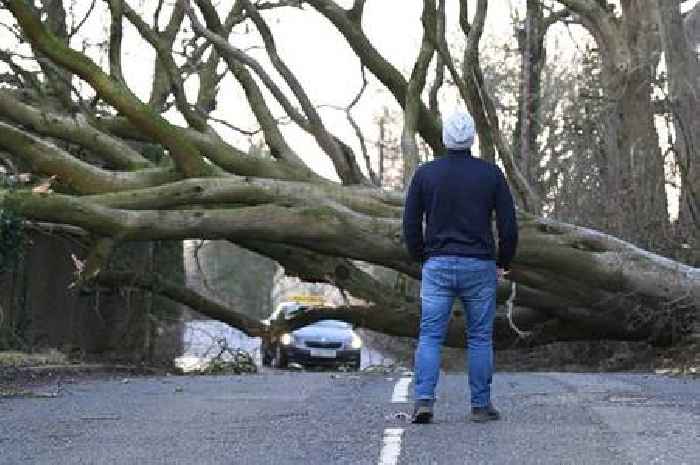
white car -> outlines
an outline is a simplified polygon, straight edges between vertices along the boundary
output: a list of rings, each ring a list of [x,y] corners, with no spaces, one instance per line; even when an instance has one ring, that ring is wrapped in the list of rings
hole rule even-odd
[[[361,367],[361,354],[362,342],[360,338],[354,331],[351,325],[344,321],[330,320],[321,320],[293,331],[263,342],[261,349],[263,365],[271,365],[278,368],[284,368],[291,362],[307,365],[346,364],[357,370]],[[266,322],[274,321],[283,313],[286,319],[292,318],[297,312],[304,311],[305,305],[294,302],[287,302],[280,305]]]

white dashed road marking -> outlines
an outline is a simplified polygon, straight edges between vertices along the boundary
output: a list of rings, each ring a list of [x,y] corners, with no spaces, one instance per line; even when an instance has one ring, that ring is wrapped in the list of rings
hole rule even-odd
[[[403,403],[408,402],[408,388],[411,383],[411,377],[404,377],[399,379],[394,388],[391,403]]]
[[[384,432],[383,442],[378,465],[396,465],[401,452],[401,444],[403,432],[403,428],[387,428]]]
[[[401,453],[401,445],[404,428],[385,428],[378,465],[397,465],[399,457]],[[391,400],[392,403],[404,403],[409,402],[409,396],[408,389],[412,381],[412,377],[402,377],[395,384]]]

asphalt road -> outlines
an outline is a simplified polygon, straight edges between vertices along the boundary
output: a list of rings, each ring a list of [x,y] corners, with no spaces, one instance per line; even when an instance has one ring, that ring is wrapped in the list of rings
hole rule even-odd
[[[174,377],[103,381],[83,381],[62,386],[56,397],[0,399],[0,464],[142,464],[239,464],[243,465],[412,464],[577,464],[700,464],[700,380],[621,374],[498,374],[495,378],[495,402],[505,416],[502,421],[479,425],[466,423],[465,384],[461,375],[443,376],[436,408],[436,424],[412,425],[397,413],[410,411],[410,399],[404,397],[409,381],[394,376],[317,373],[270,372],[260,375],[237,377]],[[44,391],[53,392],[56,386],[47,386]]]

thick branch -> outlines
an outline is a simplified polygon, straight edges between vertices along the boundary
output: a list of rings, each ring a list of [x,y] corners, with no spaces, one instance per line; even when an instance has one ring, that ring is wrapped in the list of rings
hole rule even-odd
[[[424,4],[422,16],[423,32],[422,42],[419,54],[414,66],[408,85],[404,115],[404,122],[401,139],[404,167],[404,185],[408,186],[410,179],[418,165],[420,160],[416,138],[417,127],[422,103],[421,96],[425,86],[428,67],[435,51],[435,40],[437,21],[435,0],[424,0]]]
[[[420,317],[420,303],[418,299],[380,281],[361,269],[353,262],[344,258],[326,256],[296,247],[252,241],[245,241],[238,244],[273,259],[285,268],[285,274],[298,277],[307,282],[321,282],[333,285],[366,302],[366,305],[341,306],[333,309],[314,309],[299,315],[291,320],[274,322],[272,327],[279,332],[288,331],[322,319],[335,318],[350,322],[358,326],[396,336],[417,337]],[[521,307],[516,307],[513,318],[518,327],[529,329],[535,324],[549,320],[553,317],[543,312]],[[464,348],[464,320],[462,311],[457,311],[448,331],[447,345]],[[511,344],[516,336],[504,316],[498,316],[496,322],[497,346]],[[541,293],[536,293],[521,287],[518,293],[520,300],[527,302],[542,302],[561,306],[561,301]],[[504,286],[498,297],[502,303],[509,297],[509,290]]]
[[[181,239],[196,237],[207,239],[255,240],[296,246],[327,255],[357,259],[383,265],[417,277],[418,269],[410,260],[400,240],[400,220],[372,218],[328,202],[322,206],[299,206],[289,207],[270,205],[221,210],[147,211],[129,211],[103,207],[87,200],[56,194],[34,194],[22,192],[5,192],[0,195],[0,206],[10,206],[19,214],[31,219],[75,225],[104,236],[120,235],[126,240]],[[548,291],[581,306],[604,312],[630,312],[629,299],[625,298],[614,301],[597,301],[585,296],[598,292],[602,298],[628,293],[636,300],[640,299],[652,308],[681,297],[690,305],[700,305],[700,270],[661,257],[637,248],[623,241],[589,229],[521,215],[521,245],[513,265],[513,279],[523,284]]]
[[[110,31],[109,49],[108,50],[110,75],[119,82],[125,85],[125,81],[123,76],[121,56],[122,52],[123,24],[123,0],[108,0],[109,7],[111,16]]]
[[[307,205],[323,206],[332,202],[357,212],[377,217],[392,218],[400,218],[402,208],[391,205],[391,199],[386,198],[378,189],[375,195],[367,190],[354,191],[334,184],[316,185],[303,182],[282,181],[259,178],[229,176],[224,178],[193,178],[160,186],[127,192],[107,193],[83,198],[97,204],[114,208],[138,210],[172,209],[177,207],[232,204],[237,205],[259,205],[270,204],[302,206]]]
[[[175,170],[164,168],[149,168],[133,172],[120,172],[108,171],[80,160],[53,144],[8,124],[0,122],[0,146],[16,157],[29,163],[34,173],[50,176],[56,175],[60,183],[84,194],[121,191],[149,187],[177,180],[181,177]]]
[[[460,0],[460,25],[467,40],[462,63],[462,76],[466,84],[463,89],[459,87],[462,96],[469,110],[474,118],[479,139],[480,157],[492,163],[496,163],[496,154],[493,130],[489,122],[479,91],[479,87],[474,79],[474,73],[470,72],[472,68],[481,74],[481,67],[479,55],[479,44],[483,30],[487,8],[486,2],[479,2],[473,25],[468,22],[468,2]],[[441,53],[446,55],[448,49],[444,35],[439,35],[441,42]],[[450,70],[453,77],[457,74],[456,70]]]
[[[438,98],[439,92],[444,83],[445,73],[445,64],[442,55],[438,50],[436,61],[435,77],[429,93],[429,108],[435,119],[440,119],[441,117]],[[435,44],[440,43],[441,38],[445,36],[446,9],[445,0],[438,0],[436,35]],[[438,44],[436,48],[440,46]]]
[[[251,156],[227,143],[214,134],[200,132],[190,128],[175,126],[182,136],[186,138],[219,167],[228,172],[246,176],[266,177],[276,179],[285,179],[323,183],[328,182],[305,165],[292,164],[282,160],[275,161],[267,158]],[[117,117],[99,119],[96,124],[99,128],[112,134],[123,138],[156,143],[158,143],[126,119]]]
[[[141,154],[119,139],[101,131],[94,127],[80,114],[71,117],[28,105],[17,98],[9,91],[0,91],[0,114],[13,121],[26,127],[39,134],[57,138],[79,145],[105,161],[112,167],[117,169],[134,170],[154,165],[145,158]]]
[[[200,313],[216,320],[224,322],[241,331],[250,337],[259,337],[266,333],[267,329],[261,322],[229,308],[200,294],[193,290],[171,282],[161,276],[154,274],[145,275],[133,273],[125,273],[109,272],[99,274],[96,278],[97,283],[111,287],[134,287],[150,291],[168,298],[175,302],[183,304]]]
[[[406,251],[400,246],[399,219],[377,219],[356,213],[344,207],[334,206],[327,202],[322,206],[287,207],[272,205],[226,209],[163,211],[129,211],[103,207],[87,200],[59,194],[42,195],[23,192],[7,193],[0,192],[0,205],[10,205],[19,214],[31,219],[75,225],[104,236],[118,236],[126,240],[182,239],[196,237],[207,239],[224,239],[241,240],[255,238],[269,242],[296,245],[330,255],[343,256],[376,262],[415,275],[416,267],[408,260]]]
[[[157,111],[160,111],[164,106],[171,91],[171,82],[169,78],[169,73],[157,55],[154,61],[153,79],[149,101],[149,105]],[[162,5],[162,0],[161,0],[159,6],[154,14],[154,20],[153,27],[163,43],[165,49],[171,50],[185,16],[184,10],[180,5],[176,3],[173,8],[168,24],[163,32],[158,32],[158,24],[160,9]]]
[[[631,70],[632,58],[631,53],[628,47],[624,45],[625,38],[620,28],[619,21],[615,18],[613,10],[604,8],[600,3],[594,0],[557,0],[581,19],[581,23],[594,37],[601,48],[604,49],[604,54],[610,56],[610,63],[619,71],[626,72]]]

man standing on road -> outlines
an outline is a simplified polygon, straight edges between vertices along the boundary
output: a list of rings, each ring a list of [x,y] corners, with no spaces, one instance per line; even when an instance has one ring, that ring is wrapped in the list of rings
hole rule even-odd
[[[495,165],[472,157],[470,150],[475,136],[474,121],[467,112],[458,112],[446,119],[443,126],[443,139],[447,154],[419,167],[413,176],[406,200],[403,221],[404,236],[409,253],[415,260],[423,262],[421,289],[422,308],[419,340],[415,356],[415,398],[414,423],[428,423],[432,421],[436,387],[440,371],[442,347],[446,334],[454,299],[459,297],[464,307],[467,324],[469,383],[471,394],[471,420],[477,422],[499,419],[499,414],[491,402],[491,385],[493,370],[493,345],[492,336],[496,305],[497,279],[506,274],[516,249],[518,236],[513,200],[502,171]],[[497,257],[492,232],[492,217],[495,210],[499,241]]]

